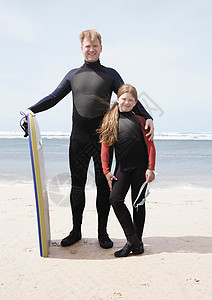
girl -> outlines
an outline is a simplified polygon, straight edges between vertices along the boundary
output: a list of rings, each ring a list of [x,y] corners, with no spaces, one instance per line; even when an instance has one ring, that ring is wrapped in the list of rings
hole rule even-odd
[[[144,128],[146,119],[133,113],[133,109],[137,101],[137,91],[132,85],[124,84],[119,89],[117,95],[117,102],[113,105],[112,109],[107,112],[98,131],[102,145],[101,150],[101,158],[103,170],[111,190],[110,198],[110,202],[119,221],[124,231],[127,241],[123,248],[113,254],[117,257],[123,257],[128,256],[131,251],[134,254],[140,254],[144,252],[142,240],[143,229],[145,220],[145,204],[143,204],[145,199],[146,185],[142,191],[142,186],[154,180],[155,176],[153,171],[155,166],[155,149],[153,141],[149,141],[146,135],[147,133]],[[115,149],[116,161],[116,167],[113,175],[109,168],[109,147],[113,145]],[[129,211],[124,202],[125,197],[131,185],[131,194],[133,206],[133,220]]]

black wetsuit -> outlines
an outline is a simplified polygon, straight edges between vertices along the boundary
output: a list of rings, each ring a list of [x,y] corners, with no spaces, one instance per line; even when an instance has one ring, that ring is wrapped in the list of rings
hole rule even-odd
[[[98,138],[96,131],[100,124],[105,113],[109,107],[112,92],[117,92],[123,81],[119,74],[113,69],[102,66],[99,60],[93,63],[86,62],[79,68],[71,70],[64,78],[60,84],[53,93],[29,108],[35,113],[40,112],[48,109],[54,106],[61,100],[72,90],[73,96],[73,122],[72,131],[70,139],[70,166],[72,182],[72,186],[70,199],[72,210],[74,230],[79,231],[81,227],[83,210],[85,205],[85,187],[89,162],[92,156],[93,157],[95,169],[95,180],[97,188],[97,198],[98,226],[99,232],[105,231],[109,212],[110,205],[108,200],[110,191],[104,175],[103,175],[100,156],[101,150],[101,146],[98,142]],[[138,101],[137,109],[146,119],[151,118]]]
[[[118,179],[117,181],[113,181],[113,188],[110,197],[110,201],[114,209],[114,211],[125,233],[127,240],[133,243],[136,243],[135,238],[136,240],[135,233],[139,239],[141,239],[145,220],[145,204],[136,208],[133,207],[133,221],[127,207],[124,202],[125,198],[130,186],[131,186],[131,193],[132,203],[134,202],[142,185],[146,181],[145,177],[145,173],[148,167],[148,152],[139,120],[134,116],[132,112],[123,113],[119,112],[119,128],[118,141],[114,145],[116,157],[116,168],[114,174]],[[141,197],[141,201],[144,197],[146,188],[144,188]]]

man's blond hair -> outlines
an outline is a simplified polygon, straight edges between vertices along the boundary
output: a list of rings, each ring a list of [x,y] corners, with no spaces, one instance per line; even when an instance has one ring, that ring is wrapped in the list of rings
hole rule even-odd
[[[87,38],[89,41],[94,42],[97,38],[99,41],[101,46],[102,44],[101,35],[94,29],[90,30],[86,30],[81,33],[79,37],[82,45],[85,38]]]

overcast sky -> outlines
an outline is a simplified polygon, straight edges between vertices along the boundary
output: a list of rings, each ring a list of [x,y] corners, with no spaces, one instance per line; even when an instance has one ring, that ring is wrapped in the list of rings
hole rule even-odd
[[[86,29],[95,29],[101,33],[103,41],[103,51],[101,55],[101,64],[115,68],[126,82],[133,84],[137,89],[139,93],[146,92],[144,100],[151,109],[157,132],[212,132],[212,5],[212,1],[200,0],[169,1],[161,0],[136,1],[114,0],[94,0],[90,1],[74,0],[62,0],[58,1],[50,0],[23,1],[17,0],[0,1],[0,55],[1,66],[0,70],[1,82],[0,94],[2,107],[0,121],[0,131],[19,131],[19,110],[24,110],[53,91],[68,71],[83,64],[83,58],[80,48],[79,33]],[[36,115],[42,131],[58,131],[69,132],[71,128],[71,106],[72,98],[70,93],[56,107]]]

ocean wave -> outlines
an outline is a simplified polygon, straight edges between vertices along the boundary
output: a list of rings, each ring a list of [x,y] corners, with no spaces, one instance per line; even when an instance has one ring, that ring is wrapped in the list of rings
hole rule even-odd
[[[56,132],[41,132],[41,133],[42,138],[51,139],[69,139],[70,137],[70,133]],[[9,131],[0,131],[0,139],[25,139],[24,137],[24,133],[20,131],[21,132]]]
[[[189,154],[185,153],[179,154],[173,153],[175,154],[171,153],[166,153],[162,154],[160,153],[159,152],[158,157],[163,158],[190,158],[205,158],[207,159],[212,158],[212,155],[208,154]]]
[[[188,132],[190,133],[171,132],[159,132],[161,133],[156,132],[155,135],[154,139],[157,140],[212,140],[212,132],[200,132],[194,133]]]
[[[51,139],[69,139],[70,137],[70,133],[56,132],[41,132],[41,134],[42,138]]]
[[[188,132],[189,133],[173,132],[156,132],[155,135],[154,139],[157,140],[212,140],[212,132],[198,132],[194,133]],[[70,137],[70,133],[58,132],[41,132],[41,135],[43,139],[69,139]],[[7,131],[0,131],[0,139],[17,139],[19,138],[24,139],[24,135],[23,132]]]
[[[24,138],[24,136],[23,132],[6,131],[0,131],[0,140],[1,138],[4,139],[11,139],[16,138],[14,139],[20,138]]]

